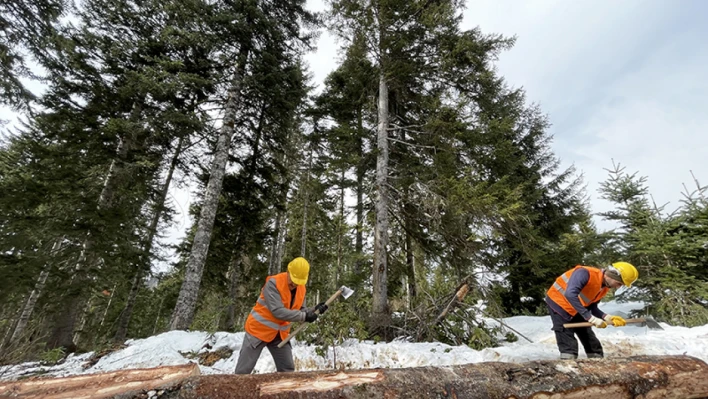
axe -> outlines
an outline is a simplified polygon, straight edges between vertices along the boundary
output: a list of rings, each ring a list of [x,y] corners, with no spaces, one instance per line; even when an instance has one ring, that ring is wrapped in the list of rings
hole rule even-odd
[[[341,286],[325,303],[328,307],[337,297],[341,295],[345,299],[349,298],[355,291],[345,286]],[[310,323],[302,323],[299,327],[292,332],[288,337],[277,345],[278,348],[282,348],[286,344],[297,334],[306,327]],[[319,310],[315,310],[315,314],[319,314]]]
[[[638,324],[641,326],[646,326],[652,329],[663,330],[659,323],[649,316],[645,317],[639,318],[629,318],[624,320],[629,324]],[[589,327],[593,327],[593,324],[589,322],[579,322],[577,323],[570,323],[562,324],[566,328]]]

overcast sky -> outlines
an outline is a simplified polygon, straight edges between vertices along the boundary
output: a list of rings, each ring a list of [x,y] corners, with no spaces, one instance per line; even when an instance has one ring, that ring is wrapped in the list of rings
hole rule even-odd
[[[554,136],[553,149],[566,167],[574,164],[583,175],[593,212],[610,209],[610,204],[599,199],[599,183],[605,180],[613,159],[626,166],[628,171],[647,177],[650,191],[659,205],[669,202],[666,210],[674,210],[679,204],[684,183],[694,188],[691,170],[705,186],[708,178],[708,1],[698,0],[665,1],[655,0],[586,0],[469,0],[464,15],[464,29],[480,26],[483,32],[517,37],[516,46],[499,57],[498,70],[513,87],[525,87],[528,100],[539,104],[552,123],[550,133]],[[330,35],[322,34],[317,52],[308,57],[315,81],[319,83],[335,66],[336,44]],[[322,0],[308,0],[311,10],[324,10]],[[610,227],[598,220],[598,227]]]

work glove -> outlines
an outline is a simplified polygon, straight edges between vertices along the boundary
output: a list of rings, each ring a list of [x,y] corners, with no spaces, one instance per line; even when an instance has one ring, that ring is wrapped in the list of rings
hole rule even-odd
[[[320,315],[324,314],[327,309],[328,311],[328,305],[324,302],[317,304],[314,309],[318,311]]]
[[[611,315],[607,314],[609,315],[605,315],[604,319],[607,323],[616,327],[619,327],[624,326],[627,324],[624,318],[617,316]]]
[[[313,310],[311,310],[306,312],[305,319],[306,322],[311,323],[317,320],[318,316],[318,314]]]
[[[591,317],[588,321],[598,328],[606,328],[607,326],[607,324],[604,320],[594,316],[591,316]]]

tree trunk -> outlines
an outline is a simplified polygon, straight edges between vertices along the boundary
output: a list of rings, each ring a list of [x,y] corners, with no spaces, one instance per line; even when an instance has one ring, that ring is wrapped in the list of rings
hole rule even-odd
[[[41,272],[33,290],[27,300],[10,339],[10,343],[16,342],[22,335],[29,321],[35,307],[37,300],[41,296],[49,274],[50,265],[48,263]],[[60,248],[63,237],[62,239],[56,240],[52,246],[51,250],[52,254],[56,253]]]
[[[289,169],[290,157],[283,153],[277,153],[276,155],[282,163],[283,168],[286,172],[277,177],[280,188],[278,202],[280,206],[276,206],[276,212],[273,235],[273,244],[272,244],[268,275],[274,275],[279,273],[281,269],[284,242],[287,231],[286,226],[287,214],[286,210],[287,196],[290,184],[290,174]]]
[[[364,145],[362,137],[363,135],[363,125],[361,111],[361,107],[357,111],[358,144],[358,152],[359,160],[356,171],[357,177],[356,194],[357,198],[356,205],[356,234],[355,249],[357,257],[354,267],[354,273],[358,275],[361,270],[361,266],[363,262],[363,235],[364,213],[363,192],[364,194],[364,177],[366,170],[366,164],[364,158]]]
[[[405,237],[406,264],[407,278],[407,285],[408,283],[407,291],[409,295],[409,299],[413,299],[417,296],[415,268],[415,261],[413,249],[413,242],[411,234],[413,226],[411,211],[411,207],[407,202],[406,206],[409,210],[403,214],[407,226],[404,233]],[[409,303],[409,307],[413,304]],[[407,195],[407,188],[406,190],[406,197]]]
[[[240,90],[248,52],[243,46],[240,51],[238,68],[230,90],[225,112],[223,124],[212,163],[204,201],[202,205],[198,223],[185,273],[184,278],[170,322],[169,330],[182,330],[187,329],[193,320],[203,271],[209,247],[220,194],[227,164],[231,141],[235,128],[235,121],[238,105],[240,101]]]
[[[104,325],[105,320],[108,312],[113,299],[115,295],[115,292],[117,287],[117,283],[116,283],[110,293],[109,301],[108,302],[106,308],[99,324],[99,327]]]
[[[284,212],[277,244],[277,249],[276,258],[277,262],[276,264],[277,270],[276,274],[285,270],[282,267],[282,260],[284,256],[285,250],[285,244],[287,236],[287,229],[281,226],[288,226],[289,218],[288,220],[287,212]]]
[[[165,296],[163,294],[160,299],[160,302],[158,306],[158,309],[153,329],[152,335],[156,335],[158,328],[160,318],[163,306]]]
[[[278,248],[280,237],[280,232],[283,215],[283,211],[277,208],[275,218],[273,234],[272,235],[272,242],[270,258],[269,262],[268,275],[273,275],[277,274],[280,267],[280,260],[278,257]]]
[[[309,187],[310,175],[312,164],[312,160],[313,154],[312,145],[310,145],[309,157],[308,162],[308,166],[306,172],[306,178],[305,183],[302,188],[303,196],[303,216],[301,236],[301,247],[300,256],[306,257],[307,226],[308,208]]]
[[[227,331],[235,331],[240,322],[241,318],[237,316],[238,312],[244,307],[245,300],[248,295],[248,287],[246,282],[246,278],[251,269],[251,263],[250,258],[243,254],[239,256],[236,256],[230,266],[230,278],[229,297],[231,302],[227,310],[227,318],[225,325]]]
[[[402,369],[378,369],[334,372],[279,373],[255,375],[213,375],[194,377],[183,381],[177,389],[166,393],[164,397],[185,399],[196,398],[208,399],[225,398],[334,398],[468,398],[491,399],[603,399],[612,398],[677,399],[708,398],[708,365],[699,359],[686,356],[637,356],[639,357],[592,360],[564,361],[559,360],[531,362],[522,364],[492,362],[443,367],[426,367]]]
[[[226,331],[233,331],[236,324],[236,319],[235,315],[237,296],[237,290],[239,279],[238,271],[241,260],[241,256],[234,256],[230,263],[229,276],[229,305],[226,311],[227,315],[225,323],[225,327]]]
[[[157,205],[152,219],[150,224],[144,246],[142,264],[138,264],[136,272],[134,276],[129,294],[118,321],[118,326],[114,338],[114,342],[121,343],[125,341],[134,306],[145,274],[149,269],[150,263],[150,255],[159,222],[165,209],[165,203],[173,175],[179,160],[181,154],[184,141],[184,135],[179,139],[172,158],[165,181],[157,199]]]
[[[379,80],[378,121],[377,144],[376,181],[375,185],[377,196],[375,206],[376,219],[375,228],[372,311],[372,327],[382,327],[388,325],[387,278],[387,253],[389,221],[388,216],[388,164],[389,160],[388,143],[388,120],[389,116],[388,89],[385,75],[382,70]]]
[[[341,275],[347,271],[343,269],[342,261],[343,253],[343,240],[344,232],[345,212],[344,208],[345,186],[345,172],[343,168],[341,171],[340,184],[340,200],[339,209],[340,207],[339,222],[337,228],[337,256],[336,271],[333,283],[333,288],[337,286]]]

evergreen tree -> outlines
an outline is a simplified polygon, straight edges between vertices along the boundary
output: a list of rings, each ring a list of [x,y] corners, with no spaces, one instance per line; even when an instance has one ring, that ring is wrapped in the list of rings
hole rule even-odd
[[[43,64],[46,59],[51,57],[53,47],[57,34],[57,20],[69,9],[70,1],[66,0],[7,0],[0,3],[0,104],[6,104],[18,109],[26,109],[29,101],[34,99],[34,94],[25,87],[21,79],[32,79],[36,78],[31,65],[33,61]]]
[[[679,211],[667,215],[649,199],[649,190],[646,184],[646,178],[626,173],[622,165],[616,164],[609,172],[609,179],[600,186],[603,197],[615,204],[617,209],[600,214],[605,218],[620,225],[614,233],[618,242],[617,252],[624,259],[638,266],[640,276],[631,295],[647,302],[645,311],[661,320],[674,324],[692,326],[705,324],[708,320],[708,308],[704,299],[708,293],[708,284],[705,273],[705,223],[706,201],[704,196],[705,188],[697,184],[697,190],[687,194]]]
[[[298,55],[299,47],[309,43],[309,36],[301,31],[299,24],[311,24],[315,22],[314,17],[304,9],[304,0],[280,2],[275,6],[254,1],[248,1],[235,4],[228,2],[217,2],[213,4],[208,19],[212,40],[217,42],[218,53],[227,60],[232,58],[235,62],[224,65],[232,75],[228,85],[222,126],[210,169],[210,173],[189,260],[186,266],[183,285],[170,321],[170,329],[184,329],[188,327],[193,317],[209,245],[229,152],[243,106],[243,90],[250,85],[266,87],[269,70],[257,71],[258,66],[267,65],[271,68],[278,68],[282,59]]]

